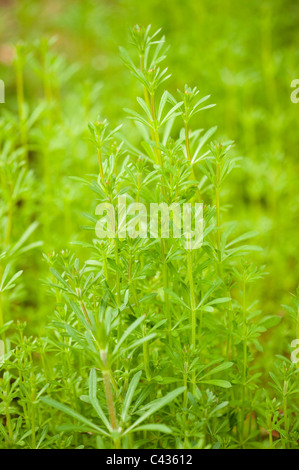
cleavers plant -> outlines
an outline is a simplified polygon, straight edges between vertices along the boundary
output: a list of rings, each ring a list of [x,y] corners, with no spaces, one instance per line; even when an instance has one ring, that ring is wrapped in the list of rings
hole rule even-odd
[[[93,149],[93,173],[85,178],[73,176],[73,184],[86,186],[93,194],[92,210],[84,214],[88,222],[87,235],[83,241],[73,240],[74,248],[43,255],[52,276],[44,283],[55,302],[55,313],[51,315],[47,335],[35,340],[24,335],[25,324],[18,323],[9,340],[4,333],[12,328],[11,321],[0,315],[3,350],[1,354],[1,413],[0,430],[4,447],[59,448],[196,448],[295,447],[299,437],[294,397],[298,392],[297,368],[286,358],[278,357],[278,373],[271,373],[275,397],[261,387],[265,381],[253,358],[262,351],[260,336],[280,322],[279,316],[265,316],[254,295],[253,285],[265,275],[264,266],[257,267],[247,259],[251,252],[261,249],[249,243],[255,232],[240,233],[236,222],[229,220],[222,194],[229,174],[241,164],[234,152],[233,142],[211,142],[217,128],[197,129],[195,123],[212,104],[207,104],[209,96],[201,97],[198,89],[187,86],[176,95],[163,89],[170,76],[162,64],[166,57],[165,38],[147,28],[136,26],[131,31],[132,54],[121,48],[123,61],[140,85],[141,97],[137,97],[136,109],[126,109],[130,123],[111,129],[106,119],[89,123],[89,142]],[[23,77],[24,58],[20,47],[15,61],[19,91],[19,143],[6,136],[13,131],[4,123],[1,144],[1,170],[5,218],[2,261],[8,261],[1,273],[0,295],[9,303],[8,291],[13,293],[21,271],[17,270],[17,255],[40,244],[25,245],[36,226],[33,222],[19,239],[11,240],[12,217],[20,194],[31,184],[30,161],[30,141],[43,148],[45,197],[54,199],[51,186],[53,168],[49,166],[47,139],[51,140],[50,123],[54,123],[59,101],[48,79],[47,71],[57,63],[49,53],[46,42],[37,46],[42,59],[42,67],[36,67],[43,81],[45,100],[50,106],[41,105],[36,113],[30,115],[24,102]],[[115,237],[103,239],[96,237],[97,214],[96,207],[99,203],[113,204],[118,219],[118,198],[125,194],[129,202],[142,203],[147,207],[152,203],[167,204],[202,203],[204,220],[203,245],[195,250],[188,249],[185,238],[161,238],[122,237],[117,226]],[[41,219],[46,238],[49,230],[47,217]],[[135,226],[135,214],[130,214],[126,227]]]

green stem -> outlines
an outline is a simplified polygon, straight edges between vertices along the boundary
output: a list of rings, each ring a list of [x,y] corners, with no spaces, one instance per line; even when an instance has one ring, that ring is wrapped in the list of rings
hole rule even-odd
[[[24,88],[23,65],[20,63],[21,59],[17,59],[16,66],[16,82],[17,94],[18,110],[20,125],[21,144],[24,146],[24,155],[27,162],[28,159],[27,148],[28,140],[26,123],[25,112]]]
[[[100,141],[100,137],[98,137],[98,147],[97,149],[98,157],[99,171],[102,184],[104,184],[105,180],[104,179],[103,165],[102,158],[101,145]]]
[[[141,184],[141,172],[138,172],[138,180],[137,187],[136,202],[137,204],[139,201],[140,192]]]
[[[129,286],[132,286],[133,297],[136,305],[137,310],[139,310],[139,303],[134,283],[132,280],[132,256],[131,251],[129,255],[128,276]],[[148,342],[144,342],[143,345],[144,369],[145,367],[146,376],[149,382],[151,380],[151,376],[149,364],[149,349]],[[142,332],[144,338],[146,335],[146,324],[144,320],[142,327]]]
[[[108,272],[107,261],[106,254],[105,252],[103,259],[103,270],[106,282],[108,283],[109,281]]]
[[[193,273],[192,254],[191,250],[187,250],[187,268],[189,281],[190,293],[191,316],[191,339],[192,353],[195,354],[196,344],[196,303],[194,286]],[[192,376],[193,390],[195,390],[195,371],[193,371]]]
[[[102,372],[103,377],[105,394],[108,410],[111,426],[113,431],[117,431],[118,427],[116,415],[115,406],[111,384],[111,371],[107,367],[107,352],[102,350],[100,352],[101,358],[105,368]],[[115,439],[115,446],[119,449],[119,439]]]
[[[161,257],[162,263],[163,277],[163,281],[164,289],[168,289],[169,285],[168,274],[168,269],[166,260],[165,249],[165,243],[163,239],[161,239]],[[167,322],[168,338],[171,346],[172,340],[171,336],[172,326],[171,312],[170,309],[169,298],[168,294],[165,290],[164,292],[164,296],[166,313]]]
[[[148,109],[151,109],[151,105],[149,95],[149,93],[146,87],[144,85],[143,88],[145,101],[148,107]],[[140,55],[140,69],[143,74],[144,74],[145,69],[144,68],[144,56],[142,55]],[[155,138],[154,133],[152,128],[150,128],[150,133],[152,141],[153,140],[155,140]]]
[[[157,127],[157,121],[155,103],[154,96],[153,92],[150,96],[151,100],[151,110],[153,121],[153,128],[154,126],[153,132],[154,140],[156,144],[155,155],[156,153],[157,162],[161,167],[162,169],[163,167],[163,162],[161,156],[161,152],[159,146],[159,133]],[[164,187],[162,187],[162,193],[164,193]]]
[[[13,211],[13,201],[11,200],[9,204],[8,211],[8,216],[6,232],[5,239],[5,245],[8,246],[10,242],[11,231],[12,229]]]
[[[217,163],[216,172],[216,189],[215,187],[216,193],[216,209],[217,229],[217,246],[219,253],[219,259],[221,263],[220,249],[221,251],[221,231],[220,226],[221,228],[220,211],[220,189],[219,185],[220,173],[220,165],[221,164]]]
[[[269,433],[269,449],[272,449],[273,447],[273,439],[272,432],[272,428],[270,428]]]
[[[184,408],[188,407],[187,406],[187,395],[188,377],[188,362],[184,362],[184,368],[183,381],[185,389],[184,392]]]
[[[241,436],[244,437],[244,430],[245,410],[246,387],[247,373],[247,364],[248,360],[247,351],[247,333],[246,316],[247,312],[246,301],[246,283],[243,279],[243,296],[242,311],[243,319],[242,317],[243,329],[243,378],[242,399],[241,422]]]
[[[103,377],[104,383],[105,393],[108,409],[110,419],[111,427],[112,425],[113,430],[117,430],[117,422],[115,408],[112,391],[109,371],[104,370],[106,371],[103,371]]]
[[[284,447],[287,448],[287,444],[289,429],[288,409],[287,404],[288,383],[288,381],[286,380],[284,380],[283,391],[283,406],[284,420],[284,424],[286,436],[285,441]]]
[[[186,121],[184,122],[185,134],[186,149],[187,157],[188,161],[191,162],[191,153],[190,146],[189,133],[189,129],[188,122]]]
[[[165,248],[165,243],[163,239],[161,239],[161,254],[163,274],[163,284],[165,289],[168,289],[168,269],[166,261]],[[170,345],[171,343],[171,332],[172,326],[170,309],[169,302],[169,298],[167,292],[164,292],[165,305],[166,311],[166,316],[168,324],[168,334]],[[156,152],[157,160],[162,169],[163,165],[161,156],[161,152],[159,146],[159,134],[156,125],[154,125],[154,139],[156,143],[157,147]],[[155,107],[154,94],[151,94],[151,110],[153,121],[156,122],[156,112]],[[162,193],[165,198],[165,189],[162,185]]]
[[[151,380],[151,376],[149,364],[149,354],[148,347],[148,343],[147,341],[143,343],[143,348],[144,364],[147,380],[149,381]],[[144,320],[143,325],[143,337],[147,336],[146,335],[146,324]]]
[[[10,414],[9,409],[9,404],[7,399],[7,395],[6,392],[3,392],[3,393],[5,397],[5,409],[6,423],[8,431],[9,437],[12,441],[13,438],[13,431],[12,427]]]
[[[194,285],[193,274],[192,255],[191,250],[187,250],[187,264],[189,283],[190,289],[190,293],[191,315],[191,344],[193,348],[193,352],[195,351],[196,343],[196,309],[195,311],[196,305],[195,296]]]

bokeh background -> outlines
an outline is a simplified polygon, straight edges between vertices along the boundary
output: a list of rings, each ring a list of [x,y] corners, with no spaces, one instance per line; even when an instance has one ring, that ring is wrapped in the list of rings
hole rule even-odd
[[[174,93],[185,84],[198,87],[203,95],[210,93],[217,106],[198,116],[192,125],[206,128],[218,125],[217,139],[234,139],[236,155],[243,157],[239,169],[232,174],[223,195],[227,210],[227,220],[237,220],[241,230],[255,230],[259,233],[254,242],[263,248],[255,257],[256,263],[265,264],[268,276],[256,286],[256,296],[264,313],[286,315],[282,305],[288,303],[298,284],[298,193],[299,105],[291,102],[291,81],[299,77],[299,3],[294,0],[252,0],[246,3],[235,0],[97,0],[24,0],[20,1],[0,0],[0,77],[6,83],[6,104],[0,106],[0,119],[17,119],[18,107],[16,94],[15,45],[22,43],[24,48],[24,78],[25,100],[29,115],[43,102],[52,109],[52,118],[34,125],[28,135],[31,173],[27,191],[15,209],[12,240],[17,240],[33,220],[39,221],[39,226],[32,236],[36,240],[43,239],[43,246],[23,255],[18,264],[23,270],[23,297],[12,308],[12,316],[31,320],[32,328],[38,331],[50,312],[52,303],[45,302],[46,291],[41,280],[46,277],[47,267],[42,260],[42,254],[69,248],[71,242],[82,239],[86,236],[80,228],[84,221],[80,212],[89,210],[92,205],[90,193],[69,178],[96,172],[97,159],[87,140],[87,123],[98,115],[116,125],[125,119],[124,107],[134,107],[139,89],[119,57],[118,45],[127,46],[129,26],[152,24],[153,31],[161,27],[169,45],[167,64],[172,75],[167,85],[170,92]],[[268,341],[274,343],[267,354],[282,351],[287,345],[272,331]],[[290,331],[286,337],[295,338]]]

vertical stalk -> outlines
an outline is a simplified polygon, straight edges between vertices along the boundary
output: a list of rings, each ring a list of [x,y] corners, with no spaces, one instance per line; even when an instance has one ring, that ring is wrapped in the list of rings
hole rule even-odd
[[[105,180],[104,179],[103,165],[102,160],[102,155],[101,148],[100,137],[98,137],[98,149],[97,147],[98,158],[99,170],[101,181],[104,185]]]
[[[14,439],[13,438],[13,431],[12,427],[10,414],[9,409],[9,405],[7,396],[7,392],[5,391],[3,394],[5,398],[5,409],[6,423],[10,440]]]
[[[133,297],[136,305],[136,308],[139,309],[139,303],[134,283],[132,281],[132,256],[130,251],[129,259],[128,272],[128,276],[129,286],[132,286]],[[143,345],[143,350],[144,366],[146,374],[146,376],[149,382],[151,380],[151,376],[149,364],[149,355],[148,342],[144,342]],[[144,338],[146,335],[146,324],[144,320],[142,327],[142,332]]]
[[[184,392],[184,398],[183,405],[185,409],[187,406],[187,396],[188,378],[188,362],[184,362],[184,368],[183,381],[185,389]]]
[[[233,347],[232,340],[233,320],[232,302],[230,299],[229,303],[228,312],[228,332],[227,347],[226,352],[227,360],[232,359],[232,352]],[[230,295],[229,288],[228,290],[228,294]]]
[[[118,270],[117,269],[116,276],[116,284],[117,302],[117,303],[119,307],[121,303],[120,284],[120,279]],[[117,238],[114,238],[115,256],[115,262],[117,266],[118,267],[119,267],[119,263],[118,246],[118,242]]]
[[[0,292],[0,330],[4,325],[4,320],[3,303],[3,298],[4,294]],[[1,336],[2,339],[4,344],[4,348],[5,348],[6,336],[4,331]],[[0,266],[0,272],[1,278],[2,280],[3,270],[1,264]]]
[[[168,289],[169,285],[168,280],[168,270],[166,261],[165,248],[165,244],[163,239],[161,237],[161,255],[163,275],[163,284],[165,289]],[[172,327],[171,316],[169,301],[168,293],[164,291],[165,306],[166,310],[166,315],[168,326],[168,334],[169,342],[171,345],[171,331]],[[156,152],[157,160],[162,169],[163,168],[163,164],[161,156],[161,152],[159,148],[159,133],[157,128],[154,124],[154,139],[156,143],[157,147]],[[156,121],[156,114],[154,96],[152,92],[151,97],[151,110],[153,121]],[[165,189],[162,185],[162,193],[165,198]]]
[[[151,375],[149,365],[149,356],[148,347],[148,343],[147,341],[143,343],[143,348],[144,364],[147,380],[150,381],[151,379]],[[146,335],[146,326],[145,321],[144,319],[143,326],[143,337],[147,336]]]
[[[25,111],[24,88],[24,82],[23,69],[22,58],[18,55],[16,59],[15,67],[16,71],[16,82],[17,96],[18,110],[20,125],[20,129],[21,143],[24,148],[24,152],[25,160],[28,161],[28,148],[27,150],[28,139],[26,123]]]
[[[191,344],[193,347],[193,351],[195,350],[196,342],[196,309],[195,311],[196,305],[195,297],[194,284],[193,275],[192,256],[190,248],[187,252],[187,266],[188,274],[190,289],[190,294],[191,316]]]
[[[184,121],[185,136],[185,140],[186,148],[187,159],[190,163],[191,166],[191,158],[192,160],[191,152],[189,134],[189,126],[188,121]],[[193,167],[192,168],[192,177],[195,181],[196,179],[196,178]],[[198,188],[197,189],[197,193],[200,198],[200,192]]]
[[[35,397],[35,389],[33,385],[32,389],[31,400],[31,420],[32,438],[32,448],[35,449],[36,447],[36,442],[35,423],[35,403],[34,405]]]
[[[30,409],[31,421],[31,440],[32,448],[36,450],[36,433],[35,429],[36,425],[36,411],[35,407],[36,393],[36,386],[34,370],[33,361],[31,352],[29,352],[29,361],[31,365],[30,380],[29,378],[30,383],[31,395]]]
[[[221,248],[221,233],[220,226],[221,228],[220,211],[220,189],[219,185],[220,175],[220,166],[219,162],[217,162],[216,171],[216,185],[215,189],[216,193],[216,209],[217,229],[217,246],[219,253],[219,260],[221,264],[220,250]]]
[[[165,252],[165,243],[163,239],[161,237],[161,258],[162,262],[163,278],[163,284],[165,289],[168,289],[169,285],[168,275],[168,271]],[[168,292],[164,291],[165,307],[166,311],[167,325],[168,335],[170,346],[172,342],[172,340],[171,336],[172,324],[171,313],[170,308]]]
[[[273,447],[273,443],[272,428],[270,424],[269,437],[269,449],[272,449]]]
[[[187,268],[189,281],[190,291],[191,318],[191,344],[193,352],[193,354],[195,354],[196,344],[196,303],[194,285],[193,275],[192,254],[190,249],[188,249],[187,252]],[[192,376],[193,390],[195,390],[195,371],[193,371]]]
[[[117,267],[116,274],[116,292],[118,311],[118,322],[117,337],[117,341],[119,341],[121,336],[121,322],[122,318],[121,311],[119,308],[121,304],[120,283],[120,278],[118,270],[119,264],[118,246],[118,242],[117,238],[114,238],[115,258],[115,262]],[[117,370],[119,367],[119,358],[117,358]]]
[[[243,279],[243,294],[242,311],[243,319],[242,317],[243,329],[243,374],[242,372],[243,379],[242,398],[241,423],[241,437],[244,437],[244,421],[246,417],[245,414],[245,405],[246,391],[247,369],[247,363],[248,359],[247,354],[247,340],[246,336],[247,334],[246,315],[247,311],[246,302],[246,283]]]
[[[4,317],[3,313],[2,300],[2,295],[0,292],[0,328],[2,328],[4,324]]]
[[[107,261],[106,254],[105,252],[103,259],[103,270],[106,282],[108,283],[109,278],[108,276],[108,272]]]
[[[105,392],[108,409],[110,420],[111,425],[114,431],[117,430],[117,421],[114,402],[113,397],[110,379],[109,372],[110,371],[103,371],[103,376]]]
[[[154,140],[156,144],[157,148],[155,149],[156,159],[157,157],[157,162],[163,169],[163,162],[161,156],[161,152],[159,146],[159,133],[156,124],[157,119],[156,114],[155,101],[153,92],[150,96],[151,101],[150,102],[151,106],[151,110],[153,121],[153,125],[154,129],[153,132]],[[162,192],[164,196],[164,188],[162,185]]]
[[[12,195],[11,197],[8,208],[8,216],[6,232],[5,239],[5,245],[8,246],[10,242],[11,231],[12,229],[13,211],[13,206]]]
[[[190,163],[191,161],[191,153],[190,146],[189,133],[189,129],[188,122],[186,121],[184,121],[185,135],[186,148],[187,158]]]
[[[117,431],[118,427],[116,413],[114,399],[111,384],[111,372],[107,366],[107,352],[104,350],[100,350],[100,354],[102,361],[104,365],[104,369],[102,372],[103,377],[105,394],[108,410],[110,421],[111,426],[113,431]],[[120,440],[115,438],[114,443],[116,448],[120,448]]]
[[[143,88],[145,101],[149,109],[151,109],[151,105],[149,95],[149,93],[146,87],[144,85]],[[144,61],[144,56],[142,55],[140,55],[140,69],[143,74],[144,74],[145,70]],[[152,127],[151,129],[150,127],[150,132],[151,138],[152,140],[156,140],[155,139]]]
[[[138,178],[137,187],[136,202],[137,204],[139,201],[140,192],[141,184],[141,172],[138,172]]]
[[[283,407],[284,421],[284,425],[286,436],[286,438],[284,444],[284,448],[287,448],[287,442],[289,430],[289,425],[288,412],[287,401],[288,385],[288,381],[286,380],[284,380],[283,389]]]

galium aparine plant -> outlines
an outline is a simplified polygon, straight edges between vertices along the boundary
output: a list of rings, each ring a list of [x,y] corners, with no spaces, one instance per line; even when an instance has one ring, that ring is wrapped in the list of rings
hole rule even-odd
[[[34,338],[25,336],[26,326],[22,321],[13,325],[8,309],[22,298],[22,271],[18,269],[20,256],[39,247],[42,243],[27,241],[35,231],[49,244],[51,228],[43,210],[57,200],[53,184],[56,169],[51,163],[51,155],[68,146],[68,121],[63,115],[56,81],[50,81],[48,76],[69,77],[72,73],[51,52],[50,44],[43,41],[31,50],[20,44],[14,57],[18,95],[18,120],[14,122],[5,117],[1,122],[1,163],[2,229],[0,294],[1,374],[0,436],[3,448],[195,448],[295,447],[299,437],[295,398],[298,394],[298,368],[287,358],[279,356],[268,387],[263,371],[258,368],[254,358],[262,351],[261,335],[279,323],[280,317],[263,315],[263,308],[254,297],[254,286],[266,275],[264,266],[257,267],[250,259],[259,248],[250,242],[256,232],[240,233],[237,223],[229,219],[224,196],[231,172],[238,171],[242,160],[236,156],[233,141],[215,141],[217,128],[203,129],[205,113],[213,113],[210,96],[202,96],[197,87],[186,85],[176,92],[171,89],[171,77],[165,65],[167,45],[160,31],[136,26],[131,31],[131,51],[120,48],[122,60],[139,85],[140,95],[126,112],[129,119],[114,129],[101,117],[89,123],[88,151],[93,156],[85,178],[74,176],[71,183],[90,200],[90,211],[84,214],[87,221],[86,234],[73,240],[72,250],[65,247],[43,257],[51,276],[45,281],[53,308],[45,333]],[[203,231],[200,246],[190,250],[186,231],[175,237],[181,219],[173,209],[185,206],[196,216],[196,204],[202,207]],[[32,112],[24,98],[24,69],[28,55],[33,53],[35,68],[43,82],[44,101]],[[35,175],[31,168],[32,155],[35,151],[42,155],[41,183],[45,196],[41,210],[37,200],[30,206],[25,196],[33,188]],[[140,237],[141,224],[148,225],[151,204],[157,207],[156,215],[163,219],[163,208],[167,210],[167,231],[156,225],[154,236]],[[28,206],[26,224],[39,209],[41,228],[33,221],[19,238],[13,228],[21,201]],[[99,216],[103,216],[105,208],[124,224],[114,224],[109,237],[99,236]],[[132,209],[124,220],[119,201],[125,195]],[[65,228],[71,223],[69,199],[65,193]],[[141,207],[145,209],[144,219],[139,218]],[[107,223],[100,225],[104,232],[109,228]],[[84,115],[89,108],[84,100]],[[78,132],[85,134],[78,122]]]

